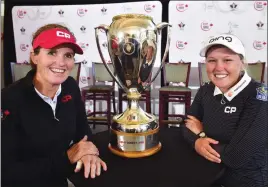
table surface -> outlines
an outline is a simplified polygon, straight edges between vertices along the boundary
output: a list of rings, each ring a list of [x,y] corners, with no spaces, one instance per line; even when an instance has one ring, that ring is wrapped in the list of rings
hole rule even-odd
[[[208,187],[215,179],[222,169],[222,165],[210,162],[197,154],[183,139],[180,128],[160,128],[160,140],[162,144],[162,149],[154,155],[142,158],[125,158],[112,154],[107,147],[109,140],[109,132],[107,131],[94,135],[94,142],[97,146],[100,152],[101,158],[106,162],[108,169],[105,173],[103,170],[102,174],[94,179],[85,179],[83,176],[83,171],[70,177],[70,179],[76,187],[102,187],[113,186],[117,187],[122,186],[133,186],[140,187],[144,186],[149,187],[157,187],[155,186],[164,187]]]

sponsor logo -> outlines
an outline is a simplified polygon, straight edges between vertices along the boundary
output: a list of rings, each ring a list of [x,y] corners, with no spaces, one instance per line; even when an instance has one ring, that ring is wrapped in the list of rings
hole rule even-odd
[[[8,110],[4,110],[4,112],[1,108],[1,120],[7,119],[6,118],[9,114],[10,116],[10,112]]]
[[[178,24],[180,30],[184,30],[185,24],[182,22]]]
[[[188,4],[180,3],[176,5],[176,7],[177,11],[182,12],[183,12],[188,9]]]
[[[64,11],[63,10],[59,10],[58,13],[60,16],[61,17],[65,16],[64,15]]]
[[[87,65],[87,61],[85,59],[82,61],[80,62],[85,65],[86,63]]]
[[[23,26],[20,30],[21,34],[23,34],[24,35],[26,30]]]
[[[71,100],[72,98],[72,96],[70,95],[67,95],[63,96],[63,97],[61,101],[64,103],[65,103]]]
[[[109,47],[108,46],[107,42],[103,42],[105,43],[102,43],[102,46],[105,48]]]
[[[209,10],[213,10],[214,9],[214,5],[212,1],[212,4],[211,2],[207,3],[207,2],[203,4],[204,9],[205,11]]]
[[[255,90],[257,90],[257,93],[256,98],[259,100],[267,101],[267,96],[268,94],[267,93],[268,87],[266,87],[262,86],[264,87],[259,87]]]
[[[86,50],[88,48],[89,44],[87,43],[80,42],[79,45],[83,50]]]
[[[152,12],[155,7],[155,5],[145,4],[144,7],[145,12],[149,13]]]
[[[20,18],[24,18],[27,12],[23,10],[18,10],[17,12],[17,16]]]
[[[230,6],[231,10],[231,11],[235,11],[236,10],[238,5],[233,2]]]
[[[86,32],[86,27],[85,26],[81,26],[80,29],[81,32],[84,33]]]
[[[255,10],[260,11],[264,10],[265,6],[267,6],[267,2],[263,1],[256,1],[254,4],[254,6]]]
[[[259,30],[262,30],[264,25],[264,23],[260,21],[256,24],[256,25]]]
[[[237,108],[236,110],[236,107],[234,107],[226,106],[224,110],[224,113],[232,113],[236,112]]]
[[[124,5],[123,4],[122,8],[124,12],[128,12],[132,10],[132,8],[128,6]]]
[[[56,36],[61,37],[67,38],[71,38],[70,34],[60,31],[57,31],[56,34]]]
[[[215,41],[222,40],[226,40],[228,42],[232,42],[232,37],[226,36],[227,37],[222,36],[218,36],[218,37],[213,38],[209,40],[209,43],[213,43]]]
[[[107,12],[107,8],[103,7],[101,10],[101,11],[103,15],[106,15]]]
[[[87,10],[88,9],[78,8],[77,10],[77,14],[81,17],[82,17],[86,14]]]
[[[176,43],[176,47],[179,49],[184,49],[185,47],[188,43],[183,41],[177,41]]]
[[[82,76],[80,77],[80,81],[82,84],[86,84],[88,79],[87,78],[86,76]]]
[[[204,31],[209,31],[213,26],[213,24],[211,23],[206,22],[202,22],[201,25],[201,29]]]
[[[264,48],[264,46],[268,43],[261,41],[254,41],[253,46],[255,49],[260,50]]]
[[[27,44],[20,44],[20,47],[21,51],[26,51],[29,47],[29,45]]]
[[[236,23],[232,22],[228,22],[229,29],[228,34],[232,34],[234,31],[234,29],[236,29],[240,26]]]

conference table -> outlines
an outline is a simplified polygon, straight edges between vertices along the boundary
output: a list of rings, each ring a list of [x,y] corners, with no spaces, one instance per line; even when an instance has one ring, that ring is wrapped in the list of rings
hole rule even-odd
[[[162,149],[157,153],[151,156],[142,158],[128,158],[120,157],[111,153],[107,146],[109,142],[109,131],[100,132],[94,136],[94,142],[97,146],[100,152],[100,156],[106,163],[108,167],[108,171],[102,171],[102,174],[94,179],[89,178],[85,179],[82,172],[75,174],[69,178],[76,187],[106,187],[110,186],[117,187],[161,187],[209,187],[223,169],[222,165],[210,162],[197,154],[183,139],[180,128],[168,128],[164,127],[160,129],[160,140],[162,144]]]

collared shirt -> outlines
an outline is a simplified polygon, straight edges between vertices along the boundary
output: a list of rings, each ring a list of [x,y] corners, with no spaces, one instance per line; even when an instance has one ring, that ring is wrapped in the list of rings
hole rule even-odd
[[[72,77],[68,77],[61,85],[61,92],[57,98],[56,114],[57,118],[56,120],[50,106],[40,98],[40,96],[36,91],[32,83],[35,74],[35,70],[31,70],[25,77],[2,90],[1,99],[1,103],[2,111],[5,111],[6,115],[2,120],[1,127],[2,131],[1,138],[2,153],[1,157],[2,161],[2,168],[4,172],[1,179],[2,185],[7,186],[47,187],[48,186],[68,186],[67,182],[67,178],[75,170],[75,164],[71,164],[68,157],[67,152],[70,146],[70,142],[78,143],[86,134],[90,138],[91,132],[88,126],[84,105],[81,99],[80,90],[76,82]]]
[[[251,79],[251,77],[245,72],[243,76],[240,81],[231,88],[225,93],[224,94],[225,98],[229,101],[230,101],[238,94],[250,83]],[[214,93],[213,95],[215,96],[221,94],[223,94],[220,89],[216,86],[215,85]]]
[[[235,179],[251,186],[262,187],[267,185],[268,165],[267,167],[268,152],[267,154],[268,146],[267,141],[268,128],[267,87],[259,83],[252,79],[245,73],[238,83],[231,88],[224,94],[211,82],[200,87],[188,112],[189,115],[193,115],[203,123],[203,129],[208,137],[219,141],[218,145],[211,144],[212,147],[220,154],[222,162],[227,168],[227,172]],[[186,141],[194,148],[195,142],[199,137],[187,128],[183,126],[183,135]]]
[[[51,106],[54,116],[55,117],[56,106],[57,104],[57,99],[61,92],[61,83],[60,85],[53,99],[53,101],[51,98],[44,95],[37,90],[35,86],[34,89],[35,87],[35,90],[40,97],[47,103]]]

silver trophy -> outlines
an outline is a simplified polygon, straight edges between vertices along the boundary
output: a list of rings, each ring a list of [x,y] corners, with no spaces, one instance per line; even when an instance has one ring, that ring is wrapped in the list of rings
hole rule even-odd
[[[146,112],[140,107],[138,102],[142,92],[150,86],[159,73],[167,56],[170,40],[169,34],[170,32],[170,25],[164,22],[156,25],[150,16],[139,14],[124,14],[113,17],[112,22],[110,26],[105,25],[101,25],[95,28],[95,32],[97,45],[101,58],[108,71],[122,89],[126,92],[128,100],[128,108],[122,113],[113,117],[113,122],[110,129],[110,142],[108,147],[114,154],[125,157],[134,158],[149,156],[158,152],[161,148],[161,144],[159,141],[159,125],[155,116]],[[152,77],[153,69],[157,52],[157,43],[160,42],[158,37],[164,27],[168,27],[167,36],[167,42],[164,55],[160,67]],[[101,50],[99,39],[100,31],[104,31],[106,34],[108,42],[108,50],[114,69],[113,73],[108,66]]]

